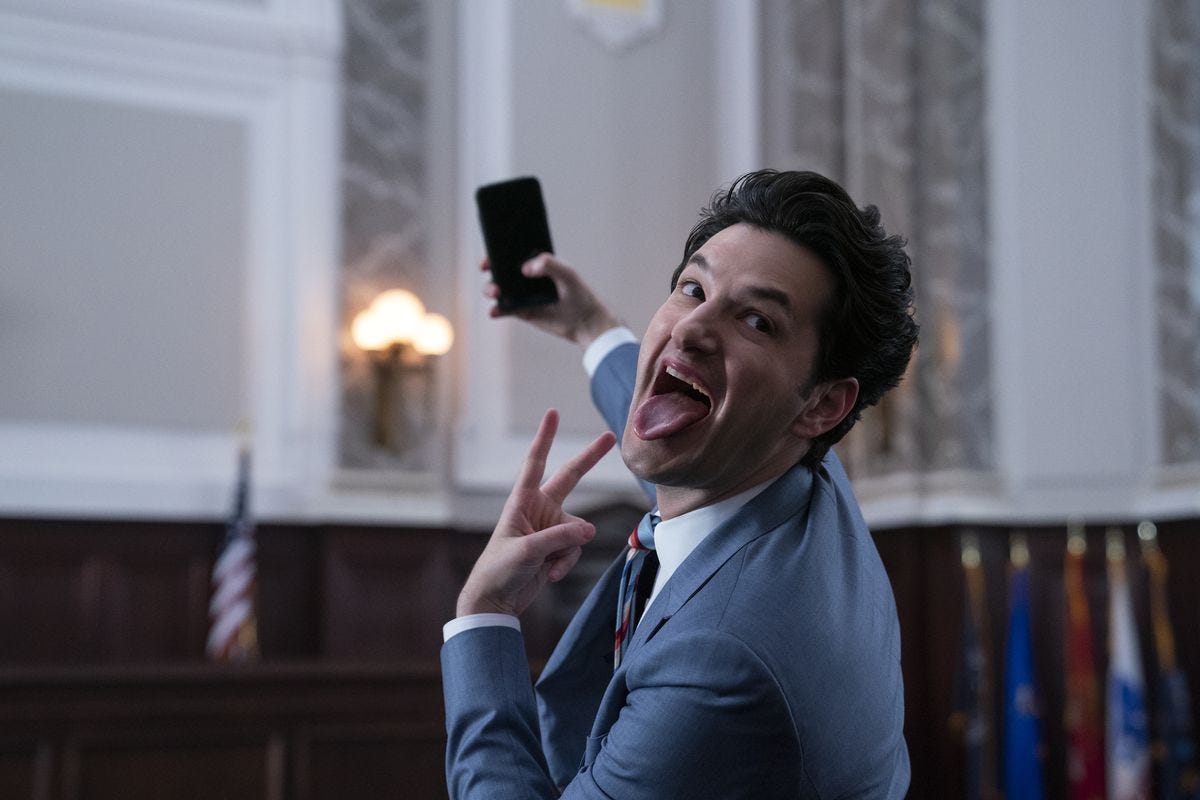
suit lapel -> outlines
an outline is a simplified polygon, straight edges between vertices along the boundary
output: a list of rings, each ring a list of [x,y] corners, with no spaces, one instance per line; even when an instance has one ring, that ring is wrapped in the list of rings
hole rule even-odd
[[[806,509],[811,499],[813,476],[809,468],[798,465],[787,472],[732,517],[708,535],[682,563],[667,582],[638,625],[629,646],[630,653],[654,636],[685,603],[693,597],[724,564],[751,541],[778,527],[785,521]]]
[[[596,722],[597,712],[613,678],[612,656],[617,596],[625,555],[622,551],[593,588],[564,633],[546,665],[537,684],[544,748],[552,776],[561,787],[574,775],[583,756],[584,745]],[[674,573],[637,626],[622,669],[639,647],[663,629],[673,615],[704,586],[717,570],[751,541],[780,526],[783,522],[808,508],[814,478],[809,468],[798,466],[789,471],[726,522],[707,536]]]

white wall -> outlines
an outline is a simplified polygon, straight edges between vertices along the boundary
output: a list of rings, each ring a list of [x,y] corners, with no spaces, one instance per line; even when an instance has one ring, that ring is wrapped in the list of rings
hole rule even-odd
[[[0,6],[0,110],[4,117],[0,161],[4,277],[0,281],[0,362],[5,389],[0,393],[0,514],[17,515],[219,516],[225,512],[233,479],[235,430],[240,419],[253,421],[259,506],[268,514],[301,511],[327,469],[333,344],[331,304],[335,285],[337,108],[338,6],[317,0],[265,0],[261,3],[177,2],[6,0]]]
[[[1000,463],[1013,513],[1022,516],[1080,514],[1124,517],[1152,511],[1162,498],[1155,498],[1157,392],[1154,387],[1153,259],[1150,234],[1150,128],[1147,2],[1046,3],[1005,1],[990,3],[991,84],[992,289]]]
[[[510,323],[487,320],[476,265],[482,251],[471,197],[479,183],[528,172],[543,177],[556,245],[640,331],[657,303],[689,227],[711,191],[759,159],[756,2],[666,2],[662,31],[625,50],[613,51],[568,19],[565,3],[470,0],[439,6],[438,64],[454,64],[457,120],[439,145],[454,149],[456,207],[447,211],[457,288],[455,378],[449,400],[456,445],[444,471],[407,484],[384,475],[374,487],[340,485],[332,442],[336,426],[339,4],[330,0],[264,0],[260,3],[0,0],[0,156],[3,251],[0,255],[0,515],[216,517],[224,512],[232,480],[234,427],[243,416],[255,420],[256,503],[262,517],[486,523],[495,514],[541,410],[552,404],[564,410],[565,432],[555,451],[567,454],[598,429],[575,350]],[[1158,466],[1149,202],[1147,0],[1055,3],[991,0],[988,4],[993,335],[999,480],[973,493],[908,483],[902,493],[872,492],[865,510],[876,523],[1200,514],[1198,482],[1164,484]],[[615,455],[586,484],[580,504],[637,494]]]
[[[722,23],[720,3],[668,4],[664,28],[630,49],[612,50],[570,18],[562,3],[462,2],[460,6],[460,239],[463,286],[479,286],[475,265],[483,254],[471,197],[476,185],[521,174],[537,174],[543,183],[556,251],[580,270],[597,291],[639,332],[667,292],[669,277],[682,252],[684,239],[714,189],[736,176],[718,172],[740,154],[724,125],[730,103],[722,72],[753,56],[753,49],[735,40],[746,33]],[[604,428],[590,403],[577,349],[517,324],[487,320],[483,299],[467,288],[462,307],[465,359],[456,479],[471,488],[506,488],[543,411],[553,405],[563,413],[563,432],[555,451],[566,455]],[[591,487],[637,492],[631,479],[614,453],[591,479]]]

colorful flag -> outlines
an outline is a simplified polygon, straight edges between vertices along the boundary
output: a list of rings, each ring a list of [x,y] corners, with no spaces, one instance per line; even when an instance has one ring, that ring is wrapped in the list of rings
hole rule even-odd
[[[1003,787],[1007,800],[1041,800],[1043,793],[1041,761],[1041,732],[1038,714],[1033,665],[1028,564],[1029,556],[1023,537],[1017,537],[1014,542],[1010,579],[1010,614],[1005,665],[1005,711],[1003,741]]]
[[[957,689],[956,710],[951,719],[951,730],[961,739],[964,750],[964,797],[968,800],[999,800],[992,692],[992,676],[989,628],[987,624],[985,583],[977,537],[965,533],[961,542],[964,583],[963,638]]]
[[[1109,665],[1107,685],[1107,780],[1109,800],[1147,800],[1150,796],[1150,762],[1144,678],[1128,581],[1123,537],[1120,529],[1109,529],[1107,547],[1110,610],[1109,615]]]
[[[227,522],[221,551],[214,565],[212,576],[212,595],[209,608],[210,627],[206,647],[208,658],[219,661],[244,661],[258,659],[256,607],[257,581],[255,526],[249,509],[250,472],[251,462],[249,445],[244,435],[238,454],[238,473],[233,505]]]
[[[1151,616],[1158,670],[1155,718],[1156,738],[1153,749],[1156,762],[1160,800],[1196,800],[1200,795],[1200,778],[1197,773],[1188,687],[1185,675],[1176,663],[1174,637],[1169,615],[1166,584],[1168,573],[1167,560],[1157,545],[1157,531],[1153,523],[1143,522],[1138,527],[1144,561],[1149,575]]]
[[[1084,563],[1087,546],[1082,528],[1074,528],[1069,535],[1067,552],[1064,563],[1064,576],[1066,607],[1065,667],[1066,679],[1064,713],[1064,725],[1067,736],[1067,774],[1070,800],[1105,800],[1103,733],[1099,686],[1095,665],[1092,630],[1084,579]]]

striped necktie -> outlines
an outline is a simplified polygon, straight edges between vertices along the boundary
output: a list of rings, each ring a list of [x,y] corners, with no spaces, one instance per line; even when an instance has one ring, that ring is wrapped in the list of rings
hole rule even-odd
[[[648,512],[630,535],[629,546],[622,572],[616,617],[614,649],[614,670],[619,667],[642,609],[636,607],[649,595],[657,561],[654,551],[654,528],[660,520],[659,516]],[[641,587],[638,582],[644,575],[647,585]]]

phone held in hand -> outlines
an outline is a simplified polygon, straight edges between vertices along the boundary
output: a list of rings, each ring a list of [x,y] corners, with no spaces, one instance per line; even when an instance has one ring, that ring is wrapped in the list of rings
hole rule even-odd
[[[521,264],[540,253],[553,251],[545,208],[539,181],[536,177],[522,177],[481,186],[476,192],[476,201],[486,249],[494,282],[499,288],[498,307],[503,313],[526,307],[550,304],[559,300],[555,286],[550,278],[528,278],[521,273]]]

